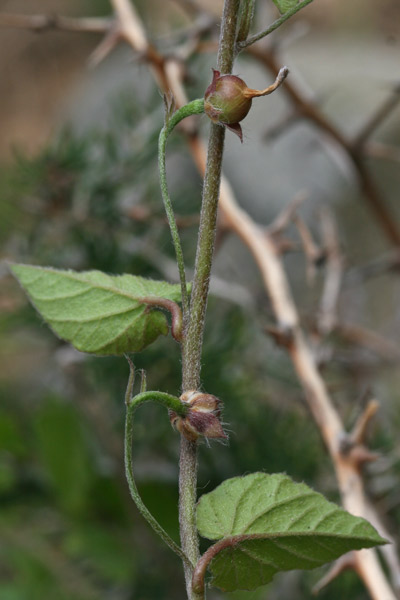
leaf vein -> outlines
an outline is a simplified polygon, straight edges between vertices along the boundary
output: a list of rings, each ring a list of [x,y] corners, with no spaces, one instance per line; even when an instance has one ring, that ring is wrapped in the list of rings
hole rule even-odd
[[[312,506],[307,508],[292,521],[287,529],[287,531],[290,531],[303,517],[309,513],[314,511],[316,507]]]
[[[279,548],[284,551],[296,557],[309,562],[311,564],[316,565],[320,564],[316,559],[312,559],[308,556],[300,552],[296,551],[292,548],[288,547],[283,543],[278,543],[276,539],[277,538],[270,538],[273,544],[274,544]]]
[[[276,502],[270,506],[264,509],[249,522],[246,527],[245,532],[247,532],[254,524],[257,520],[263,517],[271,511],[286,505],[303,498],[304,498],[316,495],[314,491],[304,492],[295,496],[290,497],[286,498],[279,502]]]
[[[254,560],[255,560],[265,565],[270,566],[277,570],[279,570],[279,568],[277,564],[273,562],[270,558],[264,558],[253,552],[247,547],[240,544],[237,547],[240,551],[248,556]]]
[[[235,528],[237,519],[239,516],[239,507],[248,493],[252,491],[256,483],[259,483],[258,479],[254,478],[251,482],[249,486],[243,490],[238,499],[236,503],[235,509],[233,517],[232,524],[230,530],[231,533],[233,533]]]
[[[59,323],[84,323],[82,324],[98,321],[103,321],[121,315],[127,314],[134,311],[138,311],[138,309],[142,306],[137,304],[136,306],[131,306],[122,310],[113,312],[100,314],[95,316],[89,317],[77,318],[79,317],[70,318],[48,317],[49,321]],[[145,310],[144,305],[141,309]],[[136,318],[142,315],[138,314]]]
[[[336,507],[335,507],[330,510],[317,521],[314,525],[314,530],[316,531],[326,519],[330,517],[331,515],[337,513],[335,512],[340,512],[340,509]]]

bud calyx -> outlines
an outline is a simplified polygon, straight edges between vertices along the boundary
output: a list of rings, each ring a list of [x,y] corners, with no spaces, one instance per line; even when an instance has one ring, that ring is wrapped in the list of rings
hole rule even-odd
[[[201,437],[219,439],[228,437],[223,430],[220,420],[222,402],[215,396],[197,391],[187,391],[182,394],[180,399],[183,404],[189,405],[189,410],[184,417],[180,416],[175,412],[170,411],[170,420],[174,427],[190,441],[194,441]]]
[[[245,118],[250,110],[253,98],[267,95],[273,92],[285,79],[289,71],[287,67],[283,67],[279,72],[274,84],[263,90],[255,90],[247,87],[246,83],[240,78],[234,75],[221,75],[219,71],[213,69],[213,79],[210,85],[205,92],[204,105],[204,111],[213,122],[225,126],[231,130],[243,141],[242,130],[239,122]]]

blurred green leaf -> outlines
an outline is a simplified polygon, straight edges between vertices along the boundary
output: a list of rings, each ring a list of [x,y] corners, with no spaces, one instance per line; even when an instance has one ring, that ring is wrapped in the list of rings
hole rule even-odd
[[[210,569],[214,576],[212,583],[223,590],[230,591],[241,589],[251,590],[269,582],[277,572],[295,569],[312,569],[332,560],[349,551],[387,543],[367,521],[348,513],[305,485],[294,482],[284,474],[255,473],[244,477],[235,477],[224,482],[210,493],[201,497],[197,509],[197,524],[199,532],[203,537],[214,540],[233,538],[232,543],[217,553],[211,562]]]
[[[87,436],[81,422],[81,418],[73,406],[64,403],[54,398],[50,398],[41,406],[34,423],[39,454],[54,489],[58,496],[61,507],[69,512],[78,513],[85,509],[91,500],[89,492],[93,479],[93,458],[89,449]]]
[[[12,416],[1,409],[0,414],[0,450],[4,450],[19,457],[25,455],[24,440],[23,435]]]
[[[0,455],[0,494],[6,493],[13,489],[16,483],[17,479],[16,475],[16,471],[13,466],[10,462]]]
[[[165,314],[157,310],[150,310],[140,299],[147,296],[164,298],[175,301],[180,301],[180,286],[130,275],[110,276],[97,270],[80,273],[26,265],[11,265],[11,269],[29,295],[33,304],[59,337],[71,343],[80,351],[103,355],[112,354],[120,355],[129,352],[138,352],[151,343],[160,335],[168,334],[168,324]]]
[[[67,536],[65,543],[65,551],[75,560],[85,560],[85,563],[97,571],[97,576],[108,579],[115,582],[126,583],[133,579],[135,563],[130,546],[118,530],[112,531],[94,525],[88,526],[82,525]]]

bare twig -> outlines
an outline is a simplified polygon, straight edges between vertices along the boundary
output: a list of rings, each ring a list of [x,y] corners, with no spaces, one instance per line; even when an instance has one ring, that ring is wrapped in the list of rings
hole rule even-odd
[[[334,327],[337,320],[337,307],[341,285],[343,269],[343,264],[338,237],[336,223],[331,213],[328,209],[324,209],[321,213],[321,221],[326,269],[326,274],[319,311],[318,326],[319,332],[325,335],[331,332]]]
[[[316,585],[313,587],[312,591],[313,595],[317,595],[320,591],[330,583],[343,572],[350,569],[354,570],[356,566],[355,560],[353,551],[340,557],[332,566]]]
[[[364,265],[353,268],[347,272],[344,281],[344,286],[359,285],[369,279],[374,277],[378,277],[389,273],[396,272],[394,273],[400,272],[400,251],[396,250],[379,257]]]
[[[98,66],[114,49],[118,44],[120,40],[120,37],[118,28],[112,25],[106,33],[101,41],[95,49],[90,56],[88,60],[88,67],[94,68]]]
[[[400,162],[400,151],[398,147],[393,146],[378,142],[374,141],[369,143],[364,147],[364,152],[367,157],[395,162]]]
[[[379,408],[379,403],[373,399],[368,402],[366,407],[357,420],[349,436],[354,444],[359,444],[364,443],[367,431],[368,426],[371,420],[376,414]]]
[[[288,80],[283,88],[293,103],[299,115],[313,123],[330,136],[344,151],[353,167],[361,188],[364,197],[377,219],[388,240],[395,246],[400,247],[400,230],[385,204],[378,189],[365,164],[363,153],[332,123],[326,118],[315,103],[304,94],[291,80]],[[259,48],[251,46],[246,50],[272,72],[277,73],[279,69],[279,63],[273,51],[268,47]]]
[[[299,214],[294,214],[293,220],[298,230],[306,261],[306,273],[308,282],[310,283],[314,280],[315,274],[316,266],[321,256],[321,250],[314,241],[311,233],[305,222]]]
[[[306,192],[298,192],[288,206],[284,208],[267,228],[267,233],[270,235],[277,235],[283,232],[290,224],[293,220],[296,212],[302,203],[306,200],[307,196]]]
[[[362,151],[367,141],[375,131],[399,104],[400,100],[400,83],[393,90],[391,94],[384,101],[374,112],[364,124],[362,128],[352,142],[353,150],[358,153]]]
[[[289,130],[291,126],[292,126],[298,121],[300,117],[297,111],[292,111],[291,113],[286,115],[276,122],[268,127],[263,136],[266,141],[272,141],[281,136],[285,132]]]
[[[371,351],[378,355],[384,360],[397,363],[400,361],[400,348],[394,342],[379,334],[364,327],[358,325],[346,323],[340,321],[336,323],[335,330],[341,337],[351,343]]]
[[[0,16],[0,27],[6,28],[25,29],[37,32],[46,32],[52,30],[57,30],[71,32],[79,32],[106,33],[112,25],[113,20],[108,18],[85,17],[75,18],[56,15],[23,15],[3,13]]]

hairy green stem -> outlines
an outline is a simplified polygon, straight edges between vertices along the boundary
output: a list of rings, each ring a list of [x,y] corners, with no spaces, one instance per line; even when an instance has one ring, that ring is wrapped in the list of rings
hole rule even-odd
[[[134,380],[134,367],[129,359],[130,371],[130,375],[125,398],[126,404],[125,439],[125,471],[131,496],[139,511],[153,529],[173,551],[180,557],[184,564],[193,567],[184,551],[177,545],[149,511],[141,499],[134,477],[132,451],[134,414],[138,407],[147,402],[151,401],[159,403],[169,409],[173,410],[182,416],[186,414],[188,407],[183,404],[179,398],[162,392],[154,391],[144,391],[132,398],[131,396]]]
[[[200,220],[199,234],[190,309],[190,320],[183,343],[183,387],[184,391],[189,389],[196,390],[200,387],[200,369],[204,326],[215,237],[220,182],[225,132],[224,128],[218,125],[211,125],[206,170],[203,189],[203,199]]]
[[[184,336],[182,346],[182,366],[183,390],[198,389],[200,385],[201,355],[210,276],[214,246],[225,129],[212,123],[209,141],[206,171],[204,180],[202,205],[193,284],[190,307],[190,317]],[[189,441],[181,435],[180,473],[179,484],[180,498],[179,502],[180,530],[182,549],[192,562],[196,564],[200,556],[195,518],[195,509],[197,478],[197,444]],[[239,7],[239,0],[225,0],[222,19],[217,68],[223,73],[230,73],[233,65]],[[192,590],[192,567],[184,565],[187,594],[189,600],[204,600],[204,592]]]
[[[183,254],[177,225],[170,196],[168,191],[166,171],[166,146],[168,138],[170,134],[178,123],[187,117],[196,114],[200,114],[204,112],[204,99],[197,99],[178,109],[172,116],[166,115],[166,122],[160,133],[159,140],[159,151],[158,155],[159,161],[159,167],[160,185],[165,209],[171,233],[177,261],[181,286],[182,299],[183,319],[184,323],[187,323],[189,312],[189,298],[186,283],[186,278]]]
[[[256,42],[265,37],[274,31],[278,28],[295,14],[303,8],[312,2],[314,0],[302,0],[290,10],[285,13],[271,24],[268,28],[252,36],[246,40],[238,42],[237,47],[238,51],[240,51]]]
[[[255,0],[242,0],[240,10],[240,14],[238,31],[236,40],[238,44],[243,41],[247,39],[250,29],[254,14]]]

